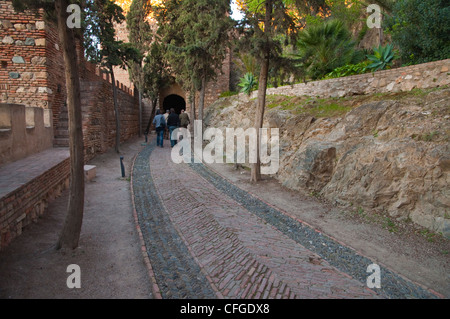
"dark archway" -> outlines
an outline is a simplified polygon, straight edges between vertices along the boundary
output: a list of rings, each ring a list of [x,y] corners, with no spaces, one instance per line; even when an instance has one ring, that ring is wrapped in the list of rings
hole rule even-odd
[[[180,114],[182,109],[186,109],[186,103],[184,99],[180,96],[175,94],[171,94],[164,98],[163,105],[164,112],[173,108],[175,109],[176,113]]]

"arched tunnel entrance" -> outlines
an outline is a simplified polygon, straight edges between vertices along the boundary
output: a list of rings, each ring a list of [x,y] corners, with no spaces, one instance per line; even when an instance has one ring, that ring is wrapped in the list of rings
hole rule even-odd
[[[183,97],[180,96],[175,94],[171,94],[171,95],[166,96],[163,101],[163,111],[166,112],[166,110],[170,110],[171,108],[175,108],[176,113],[180,114],[182,109],[186,110],[186,103]]]

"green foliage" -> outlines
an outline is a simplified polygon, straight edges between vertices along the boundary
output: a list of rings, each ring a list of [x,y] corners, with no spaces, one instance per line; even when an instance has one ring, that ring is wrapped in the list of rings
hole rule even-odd
[[[130,77],[145,97],[149,97],[153,102],[157,99],[160,90],[173,82],[173,78],[170,74],[170,69],[167,61],[164,56],[165,54],[165,47],[161,42],[159,37],[155,36],[147,18],[153,11],[147,0],[133,0],[126,18],[130,42],[146,56],[141,63],[131,63],[129,69]]]
[[[188,90],[201,88],[201,82],[208,82],[215,79],[225,57],[228,47],[230,30],[234,24],[233,20],[226,14],[231,11],[229,1],[223,0],[169,0],[164,2],[164,7],[156,8],[155,12],[159,27],[158,32],[162,43],[167,43],[167,49],[164,56],[169,62],[176,75],[178,81]]]
[[[362,10],[366,9],[365,8],[361,0],[325,0],[326,3],[329,9],[330,14],[330,18],[338,20],[344,23],[348,27],[350,27],[356,23],[358,23],[360,19]]]
[[[339,67],[335,69],[324,77],[324,79],[327,79],[343,77],[352,75],[363,74],[369,71],[368,66],[371,62],[369,60],[354,64],[348,64],[341,67]]]
[[[234,61],[233,61],[241,74],[250,73],[254,74],[254,75],[258,76],[259,68],[258,62],[257,62],[256,58],[248,53],[244,52],[239,52],[239,51],[235,53]]]
[[[276,59],[282,55],[284,45],[295,40],[295,36],[298,29],[295,22],[295,17],[289,14],[288,6],[294,2],[290,0],[272,0],[268,2],[264,0],[250,0],[245,2],[246,6],[244,13],[244,18],[237,27],[240,32],[240,36],[237,45],[240,52],[244,52],[254,57],[259,63],[268,58],[271,60],[271,66],[276,68]],[[272,6],[269,14],[270,18],[266,21],[266,5]]]
[[[224,91],[226,92],[222,92],[219,96],[219,98],[228,97],[230,97],[238,94],[238,92],[232,91]]]
[[[450,2],[447,0],[397,0],[392,7],[392,15],[386,19],[387,32],[390,34],[393,42],[400,50],[402,61],[405,64],[415,64],[450,58]]]
[[[308,76],[314,80],[321,78],[335,69],[344,65],[356,63],[362,60],[362,55],[355,49],[355,45],[350,32],[341,21],[335,20],[327,20],[320,24],[307,27],[304,31],[299,34],[297,45],[299,51],[296,55],[297,59],[297,67],[305,69]]]
[[[254,88],[257,87],[257,82],[253,74],[251,73],[247,73],[240,79],[240,83],[237,85],[240,86],[242,88],[240,92],[245,93],[248,95],[250,95]]]
[[[142,58],[140,52],[132,44],[115,40],[115,31],[114,24],[123,22],[125,18],[122,8],[110,0],[88,0],[86,3],[86,19],[91,23],[85,28],[84,41],[87,58],[94,63],[99,64],[105,67],[111,72],[113,66],[119,66],[124,67],[128,65],[128,61],[132,61],[139,62]]]
[[[374,54],[372,55],[367,55],[368,60],[374,62],[366,67],[370,69],[375,72],[375,71],[382,70],[388,68],[390,68],[395,57],[395,53],[393,47],[393,45],[389,44],[385,46],[379,46],[378,48],[374,48]]]

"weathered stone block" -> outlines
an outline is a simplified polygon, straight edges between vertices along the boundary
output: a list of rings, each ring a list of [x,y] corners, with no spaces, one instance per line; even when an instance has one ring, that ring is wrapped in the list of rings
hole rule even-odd
[[[22,79],[28,81],[26,80],[30,80],[34,78],[34,73],[32,72],[24,72],[22,75]]]
[[[84,168],[85,175],[85,179],[86,181],[90,181],[96,177],[96,166],[90,165],[85,165]]]
[[[2,43],[7,44],[12,44],[14,43],[14,39],[10,36],[5,36],[2,41]]]
[[[44,30],[45,28],[45,22],[43,21],[37,21],[36,24],[36,29],[40,30]]]
[[[8,20],[1,20],[0,23],[0,27],[4,28],[5,29],[11,28],[12,27],[12,23]]]
[[[34,46],[35,44],[35,40],[32,38],[26,38],[25,42],[25,46],[26,45]]]
[[[20,74],[17,72],[11,72],[10,71],[9,76],[11,79],[16,79],[20,78]]]
[[[25,30],[26,28],[27,27],[23,24],[14,24],[14,28],[17,30]]]
[[[23,57],[19,56],[14,56],[12,59],[13,63],[16,63],[21,64],[25,63],[25,61]]]
[[[31,59],[31,63],[35,65],[44,65],[46,62],[46,57],[36,56]]]
[[[45,46],[46,44],[46,39],[44,38],[39,38],[41,39],[36,39],[35,41],[35,45],[38,46]]]
[[[51,89],[46,87],[39,87],[38,89],[38,93],[47,93],[51,94],[53,93]]]

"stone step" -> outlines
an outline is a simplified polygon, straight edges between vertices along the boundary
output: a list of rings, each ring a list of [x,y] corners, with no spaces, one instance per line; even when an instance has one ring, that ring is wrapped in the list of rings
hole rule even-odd
[[[63,138],[59,137],[54,139],[54,147],[68,147],[69,145],[69,138]]]
[[[58,138],[68,138],[69,136],[69,134],[68,129],[61,128],[58,124],[58,128],[55,131],[55,137]]]

